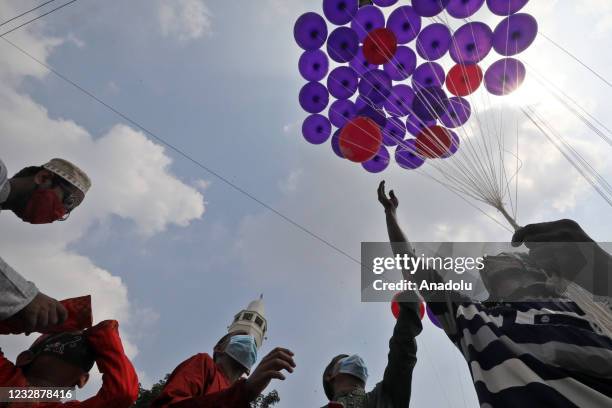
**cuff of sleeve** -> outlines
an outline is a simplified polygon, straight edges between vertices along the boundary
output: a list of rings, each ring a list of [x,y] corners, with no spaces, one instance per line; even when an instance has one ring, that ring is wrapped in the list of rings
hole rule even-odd
[[[12,295],[13,299],[10,303],[4,303],[4,307],[0,307],[0,320],[4,320],[11,317],[19,312],[32,302],[34,298],[38,295],[39,291],[34,283],[28,281],[24,287],[23,285],[20,289],[21,294],[17,297]]]

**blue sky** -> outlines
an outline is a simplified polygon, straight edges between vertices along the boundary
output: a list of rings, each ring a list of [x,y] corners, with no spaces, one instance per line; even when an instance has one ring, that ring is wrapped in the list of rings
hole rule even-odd
[[[270,330],[262,354],[279,345],[295,350],[298,367],[285,383],[271,383],[281,393],[281,407],[322,406],[321,372],[330,358],[339,352],[360,353],[370,366],[371,386],[382,377],[393,322],[388,303],[360,303],[358,266],[302,232],[145,135],[0,42],[0,154],[12,171],[54,156],[68,156],[88,170],[94,179],[94,190],[69,223],[34,229],[2,216],[2,256],[51,295],[58,298],[92,292],[97,320],[114,316],[121,321],[124,338],[145,385],[155,381],[196,352],[209,352],[236,312],[264,292]],[[361,168],[335,158],[328,145],[310,146],[301,138],[300,125],[305,116],[296,100],[302,81],[296,69],[300,52],[292,37],[293,22],[303,11],[320,10],[320,1],[276,0],[222,2],[201,0],[105,1],[83,0],[9,35],[10,39],[184,151],[356,258],[362,241],[386,241],[385,218],[374,196],[377,183],[383,176],[398,192],[402,220],[412,240],[508,240],[509,233],[438,185],[417,174],[393,168],[381,176],[366,174]],[[524,181],[519,186],[519,223],[568,217],[578,220],[597,240],[610,240],[610,208],[539,135],[525,128]],[[590,0],[579,6],[554,0],[528,5],[543,30],[608,77],[611,56],[601,52],[612,27],[612,6],[606,1]],[[413,406],[474,406],[476,402],[465,363],[439,330],[426,321],[419,343],[419,360],[413,382]],[[611,125],[605,111],[611,90],[541,38],[524,57],[587,107],[595,116]],[[606,160],[610,150],[531,82],[525,82],[525,100],[540,103],[543,113],[577,144],[601,172],[611,176]],[[3,0],[1,22],[38,3]],[[2,341],[12,358],[29,340],[18,337]]]

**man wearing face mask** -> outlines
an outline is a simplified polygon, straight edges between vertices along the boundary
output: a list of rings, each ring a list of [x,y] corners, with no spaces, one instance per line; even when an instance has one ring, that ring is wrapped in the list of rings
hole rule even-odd
[[[403,292],[404,300],[412,300],[400,303],[400,314],[395,326],[393,335],[389,343],[388,363],[384,373],[383,380],[376,385],[372,391],[366,393],[365,388],[368,377],[367,367],[363,359],[359,356],[342,354],[334,357],[325,369],[323,375],[323,385],[325,393],[330,402],[329,407],[341,406],[347,408],[407,408],[410,402],[411,392],[412,373],[417,360],[416,356],[417,348],[415,338],[422,330],[421,321],[418,314],[418,299],[414,293]]]
[[[251,370],[257,359],[257,353],[263,342],[267,328],[267,322],[264,316],[262,298],[250,303],[248,307],[237,314],[226,335],[219,340],[213,349],[213,357],[205,353],[198,354],[181,363],[172,373],[160,395],[152,404],[152,408],[249,408],[251,402],[260,395],[273,379],[285,380],[282,370],[292,373],[295,366],[292,351],[282,348],[276,348],[265,357],[251,374]]]
[[[511,252],[485,258],[481,277],[491,297],[482,303],[460,293],[448,291],[443,294],[421,291],[449,338],[463,355],[467,361],[481,407],[508,407],[537,408],[544,407],[612,407],[612,338],[598,326],[587,309],[583,309],[573,298],[558,290],[558,286],[550,283],[548,272],[539,265],[563,258],[564,254],[541,253],[545,246],[535,246],[540,249],[527,254]],[[557,242],[573,236],[585,238],[586,234],[573,222],[563,221],[529,225],[517,231],[513,238],[513,243]],[[395,254],[416,256],[399,225],[396,214],[399,202],[392,190],[388,198],[382,181],[379,186],[378,199],[385,209],[389,238]],[[415,270],[411,280],[420,286],[422,282],[443,282],[444,278],[434,269]],[[603,264],[610,265],[610,255],[599,252]]]
[[[249,373],[257,358],[257,348],[253,336],[236,332],[228,334],[221,338],[214,348],[213,357],[204,353],[198,354],[181,363],[172,373],[161,394],[152,404],[152,408],[248,408],[250,404],[268,385],[272,379],[284,380],[285,378],[281,371],[293,372],[295,365],[292,352],[286,349],[278,348],[267,355],[248,378],[242,378]]]
[[[10,210],[25,222],[33,224],[46,224],[65,219],[83,200],[91,185],[91,181],[85,173],[72,163],[62,159],[53,159],[42,166],[26,167],[9,179],[4,163],[0,160],[0,209]],[[0,321],[15,316],[23,320],[27,333],[33,331],[41,331],[47,327],[62,323],[66,316],[66,311],[60,303],[38,291],[34,283],[27,281],[0,258]]]

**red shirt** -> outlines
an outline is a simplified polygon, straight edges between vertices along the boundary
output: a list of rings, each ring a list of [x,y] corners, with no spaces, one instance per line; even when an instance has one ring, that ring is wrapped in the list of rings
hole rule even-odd
[[[250,400],[246,387],[245,380],[241,379],[232,384],[230,382],[211,357],[207,354],[202,353],[194,356],[183,362],[174,370],[159,397],[152,404],[150,408],[249,408]]]
[[[96,363],[99,370],[103,375],[101,388],[96,395],[84,401],[25,403],[0,404],[0,406],[38,408],[54,408],[59,407],[70,408],[74,407],[85,408],[128,408],[134,403],[138,395],[138,378],[133,366],[125,354],[118,330],[118,322],[113,320],[107,320],[93,327],[86,332],[87,338],[96,355]],[[0,351],[0,387],[25,387],[29,386],[28,382],[21,369],[5,358]]]

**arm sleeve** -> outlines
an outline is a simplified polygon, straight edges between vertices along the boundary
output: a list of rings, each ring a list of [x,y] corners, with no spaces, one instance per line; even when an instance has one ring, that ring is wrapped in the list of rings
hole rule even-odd
[[[0,387],[22,387],[27,385],[27,382],[20,369],[17,368],[12,362],[5,358],[4,354],[0,350]]]
[[[139,386],[138,378],[133,366],[125,354],[116,321],[105,321],[90,329],[87,335],[88,340],[96,355],[96,363],[102,375],[102,386],[96,395],[82,402],[69,402],[65,404],[49,405],[54,406],[88,408],[128,408],[137,400]]]
[[[214,362],[208,354],[198,354],[181,363],[172,373],[161,394],[152,404],[152,408],[183,408],[196,407],[239,408],[243,407],[248,408],[249,403],[244,380],[240,380],[228,388],[215,392],[208,393],[213,374]]]
[[[417,359],[416,355],[417,351],[417,347],[415,338],[422,330],[422,325],[418,313],[418,302],[400,302],[400,314],[394,329],[393,335],[389,343],[388,363],[384,373],[382,385],[382,390],[393,403],[393,407],[409,407],[411,392],[412,375]]]
[[[4,320],[9,318],[21,310],[31,302],[38,293],[38,290],[34,284],[26,280],[0,257],[0,320]]]
[[[221,391],[205,395],[197,396],[174,403],[168,405],[169,408],[250,408],[250,401],[246,387],[246,379],[241,379],[228,388]]]

